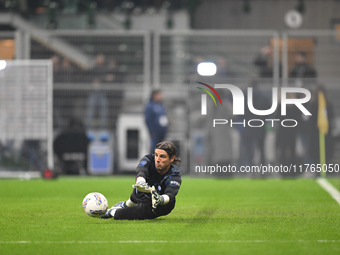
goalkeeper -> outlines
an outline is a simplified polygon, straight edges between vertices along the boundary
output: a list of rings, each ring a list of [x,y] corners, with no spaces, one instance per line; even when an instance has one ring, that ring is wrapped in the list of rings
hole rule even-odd
[[[181,160],[176,157],[176,152],[177,150],[174,144],[168,141],[164,141],[157,144],[155,150],[155,155],[149,154],[142,158],[137,167],[136,183],[133,187],[133,192],[128,200],[119,203],[110,208],[102,218],[106,219],[112,217],[117,220],[135,220],[152,219],[169,214],[175,206],[176,199],[175,198],[181,185],[181,175],[180,171],[177,167],[173,166]]]

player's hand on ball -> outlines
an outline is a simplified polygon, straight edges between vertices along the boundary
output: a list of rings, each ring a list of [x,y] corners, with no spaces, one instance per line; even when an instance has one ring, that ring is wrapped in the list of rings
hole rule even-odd
[[[134,185],[132,185],[132,187],[137,189],[139,191],[145,193],[151,193],[151,187],[144,181],[140,181],[138,182]]]
[[[155,209],[160,205],[163,204],[164,200],[163,196],[158,194],[154,186],[151,188],[152,204],[152,208]]]

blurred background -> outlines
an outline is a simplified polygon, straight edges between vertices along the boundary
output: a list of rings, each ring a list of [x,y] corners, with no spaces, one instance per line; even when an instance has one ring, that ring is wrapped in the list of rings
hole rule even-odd
[[[249,132],[227,126],[212,131],[200,117],[200,98],[197,94],[196,82],[235,84],[244,90],[250,86],[258,89],[258,109],[269,109],[272,87],[304,87],[311,91],[313,97],[307,107],[317,115],[320,92],[326,102],[327,118],[324,153],[327,164],[339,164],[340,152],[340,21],[340,0],[142,0],[0,0],[0,178],[18,176],[30,178],[44,174],[46,178],[60,174],[101,175],[133,173],[141,157],[152,150],[152,144],[159,139],[171,140],[177,145],[182,162],[182,174],[192,173],[194,165],[219,164],[223,165],[288,164],[320,163],[319,127],[315,118],[305,118],[293,109],[289,112],[291,118],[299,119],[299,127],[287,129],[267,126]],[[212,62],[217,70],[209,77],[199,75],[197,68],[201,62]],[[232,118],[230,110],[216,110],[215,117],[228,119]],[[293,176],[314,177],[315,173],[307,172]],[[256,177],[253,173],[234,175]],[[153,124],[153,118],[158,118],[158,124]],[[278,173],[269,177],[282,176]]]

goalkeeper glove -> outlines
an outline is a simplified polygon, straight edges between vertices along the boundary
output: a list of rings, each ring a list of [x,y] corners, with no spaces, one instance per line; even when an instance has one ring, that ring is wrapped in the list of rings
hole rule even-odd
[[[164,203],[164,198],[163,196],[158,194],[154,186],[151,188],[152,204],[152,208],[155,209],[160,205]]]
[[[132,187],[137,189],[139,191],[145,193],[151,193],[151,187],[144,181],[140,181],[138,182],[134,185],[132,185]]]

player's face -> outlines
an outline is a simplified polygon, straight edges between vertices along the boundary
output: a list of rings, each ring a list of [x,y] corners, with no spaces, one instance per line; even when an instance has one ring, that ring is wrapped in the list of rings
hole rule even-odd
[[[175,157],[173,155],[172,158],[170,158],[166,151],[161,149],[155,149],[155,162],[156,170],[157,170],[159,174],[163,175],[169,171],[171,164],[174,160]]]

